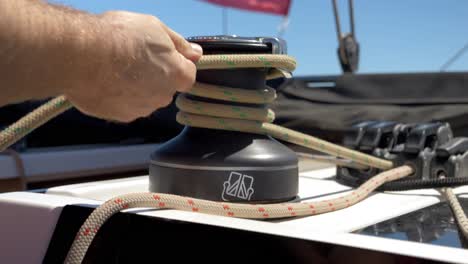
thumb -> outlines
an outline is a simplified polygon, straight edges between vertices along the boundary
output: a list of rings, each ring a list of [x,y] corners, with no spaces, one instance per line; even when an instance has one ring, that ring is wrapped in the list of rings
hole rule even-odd
[[[182,36],[171,29],[164,25],[164,27],[169,36],[173,42],[177,51],[183,55],[186,58],[192,61],[192,62],[196,62],[199,60],[203,53],[201,46],[195,43],[190,43],[182,37]]]

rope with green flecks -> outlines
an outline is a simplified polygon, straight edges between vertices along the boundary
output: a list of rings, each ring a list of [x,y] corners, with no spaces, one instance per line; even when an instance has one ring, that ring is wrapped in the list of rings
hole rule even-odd
[[[196,127],[244,132],[269,135],[282,140],[309,148],[335,156],[348,159],[367,167],[373,167],[385,170],[393,167],[392,162],[353,150],[283,127],[273,124],[275,116],[273,111],[269,109],[254,107],[236,106],[225,104],[201,102],[190,98],[185,94],[180,94],[176,101],[176,105],[182,111],[177,114],[177,120],[180,124]],[[294,70],[295,66],[294,60],[290,56],[282,55],[214,55],[204,56],[197,66],[198,69],[258,68],[268,68],[281,69],[280,73]],[[187,94],[229,102],[256,104],[267,104],[273,102],[276,97],[275,90],[267,87],[260,90],[251,90],[207,84],[198,82]]]
[[[42,125],[51,119],[71,108],[72,104],[63,96],[59,96],[49,101],[36,109],[32,112],[26,115],[13,124],[6,128],[0,132],[0,152],[2,152],[10,146],[25,136],[38,127]]]

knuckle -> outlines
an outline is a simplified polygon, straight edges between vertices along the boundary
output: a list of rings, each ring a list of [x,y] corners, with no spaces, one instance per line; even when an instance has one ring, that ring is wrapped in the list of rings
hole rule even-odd
[[[164,81],[169,81],[173,79],[174,73],[174,68],[169,65],[161,65],[161,67],[158,67],[157,72],[157,76],[163,80]]]
[[[185,70],[182,64],[183,63],[177,62],[179,63],[175,63],[173,69],[172,73],[174,78],[176,79],[180,79],[184,77],[185,73]]]
[[[186,41],[183,37],[179,36],[180,37],[175,38],[175,42],[177,42],[177,44],[181,49],[190,50],[191,50],[191,46],[188,41]]]
[[[178,75],[178,84],[179,86],[177,90],[180,90],[185,91],[191,89],[195,82],[196,77],[194,73],[187,69],[185,69],[181,67],[181,69]]]

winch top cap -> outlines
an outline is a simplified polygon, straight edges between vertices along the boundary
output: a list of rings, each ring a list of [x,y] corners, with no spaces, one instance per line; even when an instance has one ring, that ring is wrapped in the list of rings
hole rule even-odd
[[[231,51],[237,53],[241,52],[250,53],[277,54],[287,54],[287,47],[286,43],[283,39],[274,37],[242,37],[234,35],[214,35],[212,36],[195,36],[187,38],[188,41],[197,43],[203,47],[206,55],[215,52],[229,52]]]

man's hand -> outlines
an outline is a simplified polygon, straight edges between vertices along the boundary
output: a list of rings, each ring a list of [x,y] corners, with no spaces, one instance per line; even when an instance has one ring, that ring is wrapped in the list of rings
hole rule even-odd
[[[80,110],[86,114],[105,119],[126,122],[148,115],[157,109],[168,105],[176,91],[188,91],[194,82],[196,73],[195,62],[202,56],[201,46],[193,46],[153,16],[126,12],[109,12],[99,16],[56,5],[49,4],[42,0],[0,0],[0,106],[32,99],[44,99],[63,94]]]
[[[78,109],[87,114],[106,119],[127,122],[148,115],[157,109],[170,104],[176,91],[184,92],[190,89],[195,81],[196,67],[194,63],[202,56],[202,48],[195,44],[191,44],[156,18],[152,16],[126,12],[108,12],[101,16],[103,27],[110,27],[104,32],[111,32],[111,36],[104,36],[102,41],[107,44],[100,47],[109,49],[109,60],[103,62],[98,70],[99,75],[96,80],[83,80],[81,87],[71,87],[65,91],[65,95]]]

